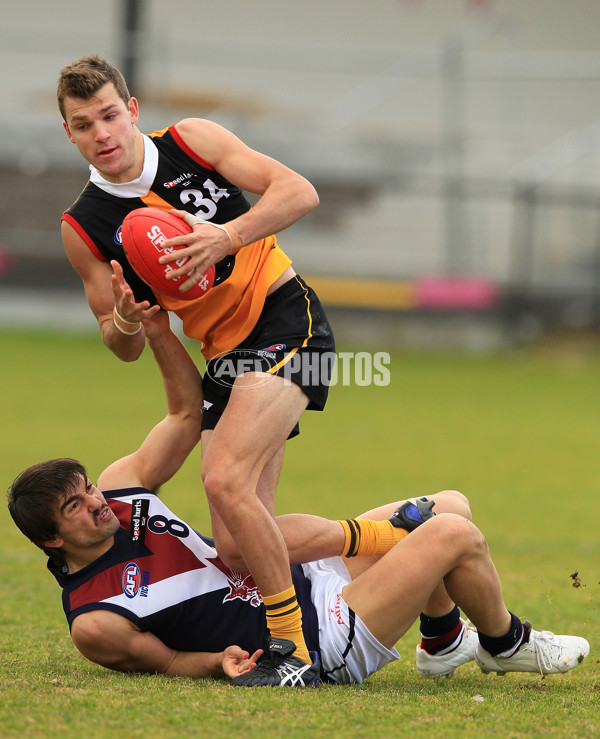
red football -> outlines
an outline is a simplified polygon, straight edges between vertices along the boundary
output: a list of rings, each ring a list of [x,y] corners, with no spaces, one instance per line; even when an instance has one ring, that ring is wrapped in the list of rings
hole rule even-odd
[[[122,244],[126,257],[137,275],[153,289],[169,297],[184,300],[191,300],[202,296],[213,286],[215,275],[215,269],[212,265],[197,283],[187,291],[181,293],[177,288],[189,278],[187,273],[176,279],[167,280],[168,273],[184,265],[190,258],[185,257],[166,264],[159,264],[158,259],[165,253],[183,249],[184,245],[164,250],[161,245],[165,240],[190,233],[192,229],[185,221],[166,211],[151,207],[142,207],[128,213],[123,222],[122,231]]]

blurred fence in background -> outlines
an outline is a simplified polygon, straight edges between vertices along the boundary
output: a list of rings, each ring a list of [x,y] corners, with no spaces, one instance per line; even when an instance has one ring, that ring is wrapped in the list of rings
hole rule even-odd
[[[0,88],[2,95],[0,157],[0,320],[15,321],[17,313],[43,325],[45,312],[29,305],[36,296],[70,306],[64,312],[74,322],[89,322],[89,312],[68,302],[82,297],[81,283],[64,258],[58,231],[59,218],[86,182],[86,166],[64,136],[53,96],[59,69],[80,54],[101,53],[125,69],[142,106],[141,129],[148,132],[192,114],[222,122],[249,144],[307,175],[321,194],[321,207],[279,238],[300,272],[315,277],[325,302],[360,333],[399,343],[427,334],[442,345],[459,326],[478,327],[475,343],[486,344],[536,335],[548,326],[595,327],[600,319],[600,40],[593,31],[600,19],[596,0],[578,0],[574,7],[559,0],[488,0],[402,0],[365,5],[355,0],[294,3],[259,0],[250,8],[238,0],[219,5],[181,0],[176,7],[156,0],[115,0],[98,4],[25,0],[5,12],[0,27]]]

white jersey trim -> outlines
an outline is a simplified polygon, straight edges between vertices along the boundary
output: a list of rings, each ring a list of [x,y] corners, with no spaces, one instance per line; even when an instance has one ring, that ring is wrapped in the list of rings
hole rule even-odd
[[[206,567],[188,571],[150,584],[152,591],[151,597],[142,597],[139,593],[133,598],[127,597],[124,593],[99,601],[100,603],[114,605],[130,611],[140,618],[146,617],[195,597],[228,587],[227,577],[208,562]],[[200,570],[204,570],[201,580],[196,579],[196,573]],[[202,589],[198,588],[198,582],[202,582]],[[194,587],[189,587],[190,583]]]

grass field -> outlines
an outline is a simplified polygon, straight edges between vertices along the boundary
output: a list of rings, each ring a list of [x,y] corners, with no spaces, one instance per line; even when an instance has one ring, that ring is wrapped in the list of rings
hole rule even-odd
[[[335,386],[325,413],[304,415],[301,436],[289,444],[278,496],[279,512],[301,511],[346,518],[381,502],[447,488],[458,488],[470,498],[475,520],[486,534],[503,582],[507,606],[539,627],[587,636],[593,650],[584,665],[566,676],[485,676],[469,664],[448,680],[424,681],[414,669],[415,627],[398,645],[403,659],[359,686],[325,686],[316,692],[235,691],[223,683],[116,674],[83,661],[70,642],[57,587],[45,568],[44,558],[14,527],[3,504],[1,509],[0,580],[0,737],[194,736],[199,733],[220,737],[240,736],[341,737],[399,736],[424,737],[590,737],[600,735],[600,610],[600,477],[597,464],[600,433],[600,352],[592,347],[544,346],[497,356],[476,357],[399,354],[393,355],[389,387]],[[2,433],[1,476],[5,489],[22,467],[55,456],[75,456],[87,464],[93,480],[110,461],[134,449],[165,410],[159,375],[148,353],[135,365],[122,364],[101,346],[99,336],[0,332]],[[208,515],[199,477],[199,456],[196,450],[179,475],[162,492],[167,504],[208,534]]]

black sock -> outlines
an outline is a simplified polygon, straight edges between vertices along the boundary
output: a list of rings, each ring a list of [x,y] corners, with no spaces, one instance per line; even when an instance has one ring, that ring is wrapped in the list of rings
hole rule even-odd
[[[420,630],[422,638],[421,647],[429,654],[433,655],[438,654],[444,651],[450,651],[460,642],[459,638],[462,631],[462,626],[459,609],[456,605],[448,614],[440,617],[430,617],[423,613],[420,616]]]
[[[518,647],[523,643],[527,642],[529,638],[529,629],[526,629],[520,619],[510,612],[511,618],[511,625],[509,631],[504,635],[497,637],[491,637],[486,635],[479,631],[478,633],[479,641],[482,647],[493,656],[501,655],[508,656],[517,651]],[[508,654],[504,655],[505,651]]]

